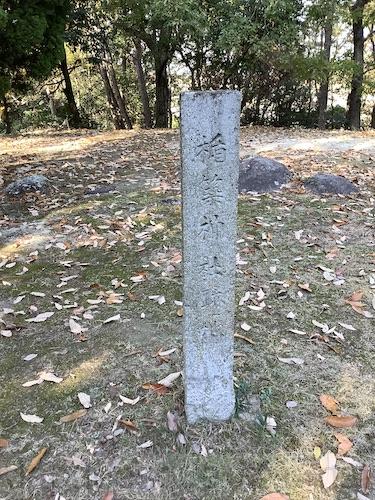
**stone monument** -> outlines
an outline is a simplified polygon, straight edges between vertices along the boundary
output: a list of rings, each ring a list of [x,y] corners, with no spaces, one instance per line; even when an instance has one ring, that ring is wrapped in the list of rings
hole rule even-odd
[[[185,406],[188,423],[194,423],[200,420],[224,421],[230,418],[234,412],[235,402],[233,379],[234,312],[235,308],[234,290],[236,255],[236,233],[239,161],[239,122],[241,94],[237,91],[184,92],[181,96],[181,143],[182,165],[183,232],[184,310],[184,356]]]

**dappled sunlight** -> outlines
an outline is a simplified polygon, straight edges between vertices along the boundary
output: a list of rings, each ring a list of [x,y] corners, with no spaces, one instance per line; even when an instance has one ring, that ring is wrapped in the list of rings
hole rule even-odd
[[[50,235],[46,234],[41,235],[39,234],[27,234],[19,237],[15,240],[0,246],[0,258],[4,259],[11,258],[21,253],[29,252],[41,247],[50,240]]]
[[[363,373],[363,369],[359,364],[347,363],[341,366],[341,373],[338,378],[338,391],[336,397],[347,410],[353,413],[361,419],[369,419],[374,414],[375,406],[375,381],[373,377]]]
[[[56,385],[57,390],[65,391],[77,388],[91,379],[97,376],[101,368],[110,356],[110,352],[105,352],[99,356],[91,358],[80,363],[80,364],[70,371],[69,376],[65,379],[57,386]]]

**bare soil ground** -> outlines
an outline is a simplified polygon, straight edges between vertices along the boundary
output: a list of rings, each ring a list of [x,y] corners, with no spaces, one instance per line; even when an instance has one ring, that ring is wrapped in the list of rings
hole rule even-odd
[[[45,133],[0,139],[0,174],[5,184],[23,175],[40,172],[50,178],[53,190],[47,195],[30,195],[18,200],[0,197],[0,499],[52,499],[56,500],[119,499],[259,499],[271,492],[283,493],[293,500],[328,500],[375,499],[375,487],[367,478],[369,469],[375,470],[375,318],[375,134],[246,128],[241,131],[241,157],[257,153],[283,161],[294,172],[293,182],[279,193],[240,196],[238,222],[237,331],[235,365],[237,412],[234,420],[227,424],[188,426],[184,418],[182,381],[180,376],[167,391],[155,383],[182,369],[181,306],[181,238],[178,131],[162,131]],[[320,171],[345,175],[361,189],[356,196],[319,198],[304,191],[302,179]],[[320,458],[330,451],[336,456],[337,480],[327,489],[323,488]],[[338,450],[340,433],[354,445],[342,455]],[[92,406],[84,413],[77,393],[89,394]],[[44,447],[47,451],[32,473],[26,473],[31,462]],[[348,418],[332,420],[337,425],[347,422],[348,427],[332,427],[325,419],[334,413]],[[178,421],[178,432],[171,431],[166,420],[170,411]],[[62,378],[59,383],[48,380],[32,385],[25,383],[46,378],[46,373]],[[336,399],[326,410],[319,399],[324,393]],[[25,422],[20,414],[43,417],[42,423]],[[60,418],[81,410],[79,417],[63,423]],[[47,312],[40,322],[27,321]],[[244,332],[243,322],[252,327]]]

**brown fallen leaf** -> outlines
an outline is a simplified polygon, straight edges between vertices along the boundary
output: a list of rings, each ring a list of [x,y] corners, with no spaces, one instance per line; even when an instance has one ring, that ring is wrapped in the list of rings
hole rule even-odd
[[[255,342],[249,338],[243,335],[236,333],[234,335],[235,338],[241,339],[251,344],[255,344]]]
[[[0,476],[1,476],[17,469],[18,469],[18,467],[14,465],[9,466],[0,468]]]
[[[362,471],[361,478],[361,488],[364,494],[367,494],[369,491],[370,484],[372,477],[371,468],[367,465],[365,465]]]
[[[87,414],[87,410],[85,409],[81,409],[77,411],[67,415],[60,418],[60,422],[65,423],[72,422],[86,415]]]
[[[142,387],[143,389],[150,390],[158,394],[159,395],[166,395],[169,390],[167,387],[162,384],[156,383],[145,383],[147,384],[143,384]]]
[[[353,446],[353,444],[344,434],[338,433],[334,435],[336,436],[335,437],[339,442],[338,451],[338,455],[341,456],[345,455]]]
[[[130,431],[134,432],[138,431],[138,429],[137,427],[132,421],[128,420],[122,420],[122,418],[119,422],[120,425]]]
[[[358,419],[356,417],[350,416],[334,416],[332,415],[325,418],[326,423],[332,426],[332,427],[343,428],[352,427],[356,424]]]
[[[262,497],[260,500],[289,500],[289,496],[277,493],[271,493]]]
[[[27,476],[37,467],[47,451],[47,448],[42,448],[36,456],[32,460],[27,468],[26,473],[25,475]]]
[[[2,438],[0,438],[0,448],[5,448],[9,446],[9,440]]]
[[[339,409],[339,404],[337,400],[336,400],[331,396],[326,394],[322,394],[319,398],[321,403],[324,407],[326,409],[334,415],[336,415]]]

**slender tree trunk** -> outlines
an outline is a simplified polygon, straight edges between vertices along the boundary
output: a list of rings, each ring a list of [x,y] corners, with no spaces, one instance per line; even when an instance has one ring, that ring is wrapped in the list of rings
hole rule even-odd
[[[373,105],[371,117],[371,128],[375,129],[375,105]]]
[[[323,56],[326,66],[327,64],[326,73],[324,79],[321,83],[318,95],[318,127],[321,129],[326,129],[326,116],[328,100],[329,82],[329,65],[331,52],[333,24],[332,15],[330,15],[324,28],[324,43]]]
[[[126,124],[127,128],[132,129],[132,123],[126,107],[126,104],[124,98],[121,93],[119,88],[117,78],[113,66],[112,61],[108,60],[110,58],[107,58],[106,66],[107,72],[108,77],[114,98],[117,103],[118,109],[120,113],[123,122]]]
[[[71,81],[70,75],[67,62],[66,54],[64,50],[64,57],[60,64],[60,67],[64,78],[65,86],[63,90],[67,100],[69,117],[69,125],[74,128],[79,128],[83,125],[81,117],[76,103]]]
[[[168,128],[169,123],[169,113],[170,93],[167,69],[168,57],[165,55],[158,55],[155,59],[155,89],[156,93],[155,100],[155,126],[158,128]]]
[[[353,60],[355,63],[355,67],[351,85],[351,91],[348,97],[347,126],[353,130],[359,130],[361,125],[361,104],[363,81],[364,51],[364,36],[363,15],[364,7],[370,0],[356,0],[355,4],[352,6],[351,10],[353,22],[352,26],[353,32]]]
[[[106,70],[103,65],[100,64],[99,67],[100,72],[103,82],[107,98],[108,103],[110,107],[112,119],[116,129],[124,129],[125,125],[119,115],[118,106],[110,84],[109,78]]]
[[[6,134],[11,134],[12,128],[10,117],[9,109],[9,105],[7,100],[5,96],[4,95],[3,102],[3,109],[4,107],[3,114],[3,120],[5,124],[6,128]]]
[[[135,50],[132,56],[137,78],[139,92],[142,104],[143,114],[143,122],[144,128],[152,128],[152,122],[150,104],[146,86],[146,80],[144,71],[142,63],[142,58],[143,54],[141,42],[137,39],[133,39]]]
[[[48,103],[50,110],[52,118],[55,119],[57,118],[57,114],[56,103],[54,98],[50,91],[49,90],[47,86],[45,89],[45,94],[48,100]]]

